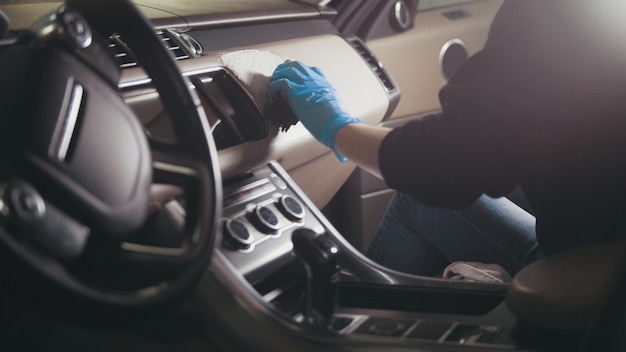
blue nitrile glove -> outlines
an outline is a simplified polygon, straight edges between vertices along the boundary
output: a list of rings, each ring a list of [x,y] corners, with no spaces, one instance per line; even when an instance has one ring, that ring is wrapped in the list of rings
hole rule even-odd
[[[269,86],[269,94],[271,100],[278,94],[282,94],[298,118],[312,135],[319,141],[331,149],[340,161],[344,162],[348,160],[335,149],[334,140],[336,133],[343,127],[351,123],[364,123],[360,120],[353,117],[342,108],[337,93],[320,70],[314,67],[310,67],[298,61],[288,61],[278,66],[272,75]]]

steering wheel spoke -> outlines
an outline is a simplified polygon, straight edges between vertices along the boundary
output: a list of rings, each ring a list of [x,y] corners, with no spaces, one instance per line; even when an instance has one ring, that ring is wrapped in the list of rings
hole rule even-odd
[[[143,228],[136,235],[121,243],[121,248],[126,251],[151,256],[154,261],[188,261],[198,254],[198,248],[206,241],[210,232],[204,231],[197,231],[198,222],[202,221],[200,213],[195,209],[206,209],[212,206],[206,202],[214,197],[212,190],[202,185],[203,181],[210,177],[204,165],[186,156],[170,152],[164,153],[153,150],[153,182],[151,186],[148,220]]]

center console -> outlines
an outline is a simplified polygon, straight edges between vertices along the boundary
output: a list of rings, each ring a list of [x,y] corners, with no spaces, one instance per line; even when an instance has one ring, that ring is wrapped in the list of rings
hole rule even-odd
[[[224,183],[223,240],[218,245],[221,253],[261,296],[265,302],[277,309],[285,318],[300,326],[346,336],[373,336],[390,342],[423,344],[437,346],[447,345],[488,348],[493,350],[512,349],[514,344],[510,336],[516,320],[504,305],[505,285],[460,282],[407,275],[381,267],[367,259],[346,241],[303,193],[279,164],[272,162]],[[319,259],[304,259],[301,249],[294,249],[294,234],[306,233],[312,240],[321,239]],[[328,278],[315,277],[311,267],[327,265],[332,269],[336,264],[338,279],[332,279],[333,270],[329,270]],[[332,308],[319,319],[310,315],[311,300]],[[327,285],[326,290],[315,290],[321,285]]]
[[[321,234],[325,229],[310,208],[286,181],[278,164],[274,163],[258,169],[224,184],[223,239],[220,249],[225,256],[249,282],[257,283],[294,260],[291,235],[294,230],[300,228],[307,228]]]

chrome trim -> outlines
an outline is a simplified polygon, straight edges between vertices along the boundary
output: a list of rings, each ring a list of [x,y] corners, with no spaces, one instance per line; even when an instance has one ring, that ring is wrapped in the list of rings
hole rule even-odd
[[[445,79],[447,80],[451,77],[447,77],[445,72],[443,68],[443,60],[446,53],[449,48],[454,45],[459,45],[463,47],[468,54],[469,57],[469,52],[467,48],[467,46],[463,40],[459,38],[455,38],[450,40],[449,40],[445,43],[443,45],[440,51],[438,60],[440,72]]]
[[[177,30],[173,29],[165,29],[161,31],[164,39],[169,39],[182,50],[191,55],[187,58],[200,56],[204,50],[200,42],[187,33],[182,33]]]
[[[405,30],[411,27],[411,13],[408,6],[404,0],[397,0],[394,6],[394,18],[397,24],[401,29]]]
[[[142,79],[131,81],[121,83],[118,85],[118,89],[125,89],[137,87],[150,84],[152,82],[151,78],[145,78],[143,79]]]
[[[126,242],[122,242],[120,247],[124,250],[139,253],[151,254],[156,255],[179,256],[185,254],[187,248],[172,248],[152,246],[132,243]]]
[[[3,200],[7,184],[5,183],[0,183],[0,224],[2,224],[2,221],[6,219],[10,216],[10,210],[8,206]]]
[[[235,206],[249,201],[272,192],[276,190],[276,187],[266,178],[265,178],[243,186],[236,189],[224,196],[226,198],[239,193],[269,184],[274,188],[268,188],[265,190],[241,200],[227,205],[229,207]]]
[[[178,165],[170,164],[162,162],[156,161],[155,160],[152,164],[153,168],[165,171],[171,172],[188,176],[197,176],[197,172],[193,169]]]
[[[200,68],[188,71],[181,72],[184,76],[189,77],[195,76],[203,74],[211,73],[222,70],[227,71],[227,69],[220,64],[216,64],[213,66]],[[118,86],[119,89],[128,90],[151,84],[152,79],[148,77],[143,79],[130,80],[126,82],[120,83]],[[194,88],[193,84],[190,84],[189,87]],[[153,90],[156,92],[156,89]]]
[[[59,139],[56,150],[56,158],[62,162],[66,160],[68,153],[71,141],[75,131],[84,95],[84,88],[79,84],[74,82],[74,78],[68,81],[68,87],[65,89],[70,89],[69,101],[67,107]]]

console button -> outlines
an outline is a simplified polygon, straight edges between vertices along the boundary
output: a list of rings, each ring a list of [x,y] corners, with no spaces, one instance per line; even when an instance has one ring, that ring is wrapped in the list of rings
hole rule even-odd
[[[278,218],[276,214],[273,210],[268,207],[264,206],[256,206],[253,211],[252,214],[253,221],[262,232],[269,233],[274,232],[280,228]]]
[[[304,209],[300,203],[295,197],[288,195],[284,195],[278,199],[277,203],[278,207],[284,215],[288,218],[293,221],[299,221],[303,219],[305,215]]]
[[[228,244],[237,249],[248,249],[253,242],[253,238],[244,222],[240,220],[231,218],[227,220],[224,225],[224,238]]]
[[[273,173],[270,176],[271,181],[279,188],[284,190],[285,188],[286,190],[287,186],[284,180],[282,179],[277,175]]]

